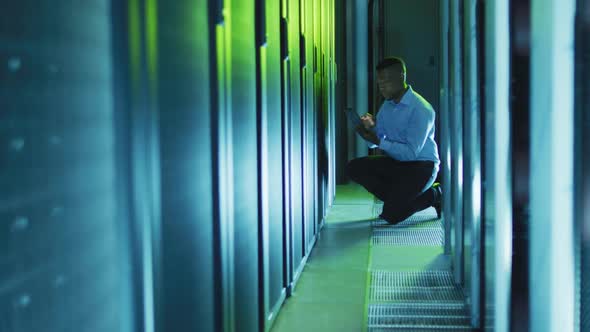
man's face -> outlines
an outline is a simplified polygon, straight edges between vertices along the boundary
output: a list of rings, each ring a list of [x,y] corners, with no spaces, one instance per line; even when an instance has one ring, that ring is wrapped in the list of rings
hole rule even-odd
[[[385,99],[391,99],[402,89],[402,85],[403,81],[401,71],[396,67],[392,67],[390,68],[386,68],[377,72],[377,84],[380,92]]]

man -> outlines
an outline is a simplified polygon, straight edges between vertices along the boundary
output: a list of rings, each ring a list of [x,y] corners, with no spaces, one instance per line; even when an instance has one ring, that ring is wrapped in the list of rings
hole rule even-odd
[[[347,173],[352,180],[360,184],[385,203],[380,217],[391,224],[399,223],[414,213],[434,205],[440,219],[442,190],[438,184],[433,186],[440,164],[436,143],[434,139],[435,129],[435,113],[432,106],[406,83],[406,63],[400,58],[392,57],[382,60],[377,66],[377,81],[380,92],[385,99],[375,119],[368,113],[361,117],[362,124],[355,129],[370,144],[371,148],[380,148],[386,154],[359,158],[350,161],[347,166]]]

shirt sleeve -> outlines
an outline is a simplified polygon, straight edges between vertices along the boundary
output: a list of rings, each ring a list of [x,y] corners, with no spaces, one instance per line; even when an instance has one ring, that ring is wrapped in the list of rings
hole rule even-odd
[[[368,147],[372,149],[376,148],[380,147],[372,142],[369,142],[369,141],[363,138],[363,139],[366,143]],[[370,129],[378,135],[378,131],[373,128],[374,129]]]
[[[381,138],[379,148],[385,151],[388,155],[397,160],[402,161],[411,161],[415,160],[423,148],[428,137],[430,131],[434,124],[435,113],[432,110],[416,108],[412,110],[412,114],[406,132],[406,137],[396,141],[391,140],[387,137]]]
[[[379,114],[382,112],[379,112],[376,117],[376,126],[370,130],[372,130],[380,139],[383,135],[382,132],[384,131],[383,130],[380,125],[381,123],[381,121],[379,119]],[[372,142],[370,142],[363,138],[367,144],[369,148],[374,149],[379,147],[379,145],[377,145]]]

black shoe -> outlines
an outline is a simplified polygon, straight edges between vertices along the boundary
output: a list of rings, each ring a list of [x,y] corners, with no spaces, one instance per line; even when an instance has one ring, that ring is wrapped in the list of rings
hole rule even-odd
[[[432,206],[435,208],[437,214],[437,218],[440,219],[442,215],[442,188],[439,183],[435,183],[431,188],[434,192],[434,202]]]
[[[387,222],[387,224],[391,225],[395,225],[401,222],[402,221],[393,221],[389,218],[384,217],[383,214],[381,214],[377,217],[380,219],[386,222]]]

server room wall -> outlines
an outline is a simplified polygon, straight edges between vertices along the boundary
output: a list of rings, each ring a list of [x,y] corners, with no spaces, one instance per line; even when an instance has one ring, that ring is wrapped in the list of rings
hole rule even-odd
[[[574,185],[577,181],[574,177],[574,102],[573,98],[575,70],[574,65],[574,23],[557,28],[554,22],[574,22],[576,1],[562,1],[555,11],[546,11],[548,1],[540,0],[532,0],[531,4],[530,109],[530,194],[529,253],[529,276],[528,280],[531,330],[539,332],[566,329],[574,332],[575,319],[574,315],[575,291],[574,217],[573,213]]]
[[[182,0],[178,1],[138,0],[119,1],[93,0],[80,4],[59,0],[47,5],[32,1],[13,3],[0,13],[2,44],[0,57],[6,65],[1,74],[0,134],[9,143],[2,153],[2,194],[0,211],[4,224],[0,240],[1,273],[0,331],[149,331],[268,331],[284,299],[291,294],[334,194],[334,112],[333,1],[289,0]]]
[[[115,137],[117,131],[113,121],[117,116],[114,110],[109,5],[104,1],[77,3],[38,3],[34,1],[23,1],[4,6],[0,14],[2,47],[0,54],[3,65],[0,71],[0,136],[3,143],[1,149],[0,244],[0,331],[75,331],[82,323],[88,330],[130,330],[129,318],[131,311],[131,271],[128,266],[129,251],[126,220],[126,186],[121,180],[119,152]]]
[[[575,179],[579,179],[575,182],[577,198],[574,207],[576,224],[576,233],[579,234],[577,246],[577,269],[576,274],[577,284],[576,294],[579,294],[577,298],[576,318],[579,331],[590,331],[590,143],[590,96],[588,92],[590,88],[590,65],[588,61],[590,57],[590,44],[587,37],[590,32],[590,1],[578,1],[577,6],[576,35],[575,90],[576,112],[575,153],[577,157],[575,161]]]
[[[451,197],[452,215],[451,213],[453,231],[451,234],[451,238],[453,257],[453,270],[456,284],[460,284],[464,282],[463,237],[464,233],[463,214],[463,166],[464,155],[463,146],[463,65],[464,60],[463,56],[464,42],[462,34],[463,20],[463,2],[455,0],[449,2],[450,8],[450,36],[449,41],[450,45],[449,62],[450,72],[450,111],[448,115],[450,118],[450,126],[451,130],[450,134],[451,172],[449,181],[445,181],[451,185],[451,195],[446,197]]]
[[[511,291],[511,317],[510,322],[511,330],[517,331],[524,330],[530,330],[529,313],[529,291],[528,286],[529,268],[529,244],[530,192],[530,138],[531,134],[530,125],[530,50],[531,4],[529,0],[510,3],[510,37],[510,73],[511,81],[510,85],[511,103],[510,119],[512,166],[512,204],[513,218],[512,222],[513,236],[512,272]]]
[[[483,248],[484,252],[485,290],[483,294],[485,300],[484,319],[483,325],[486,331],[507,331],[509,326],[509,302],[511,275],[510,271],[512,247],[512,219],[511,188],[510,184],[511,174],[509,167],[510,163],[509,80],[509,28],[508,20],[509,10],[508,1],[487,2],[483,3],[485,13],[484,20],[485,24],[484,28],[485,38],[484,52],[485,70],[483,74],[485,78],[485,89],[482,94],[485,112],[482,128],[484,132],[483,143],[483,158],[485,186],[483,203],[484,215],[483,223],[484,233]]]
[[[233,292],[232,296],[234,327],[236,331],[254,331],[259,329],[258,312],[259,302],[257,288],[259,283],[258,266],[258,221],[259,215],[258,206],[261,193],[258,190],[258,162],[259,154],[257,134],[256,83],[256,66],[255,25],[252,20],[255,16],[253,0],[229,1],[224,3],[226,19],[225,36],[227,95],[227,111],[232,120],[227,121],[231,127],[230,132],[220,132],[220,135],[227,135],[227,142],[231,145],[229,178],[233,203],[233,212],[230,216],[230,241],[233,241],[231,278],[233,285]]]
[[[307,110],[317,110],[317,112],[306,112],[305,117],[306,128],[304,136],[308,138],[305,144],[305,148],[308,152],[307,165],[308,172],[312,172],[322,179],[313,187],[309,186],[306,194],[313,202],[313,206],[306,207],[309,225],[316,224],[312,220],[316,218],[322,220],[324,209],[324,192],[327,179],[327,175],[324,169],[326,162],[325,154],[326,148],[324,134],[326,130],[323,119],[325,109],[321,103],[324,90],[322,86],[321,71],[318,67],[317,61],[322,28],[323,18],[319,2],[304,0],[302,10],[302,32],[304,47],[301,60],[302,74],[302,82],[303,91],[302,100]],[[314,234],[313,227],[308,226],[306,236],[310,239]],[[312,145],[312,140],[318,143]]]
[[[211,121],[214,116],[210,94],[212,82],[209,82],[210,70],[214,71],[209,54],[207,10],[205,4],[188,0],[171,2],[145,3],[145,6],[154,6],[152,15],[146,10],[144,19],[151,16],[156,19],[146,26],[146,30],[155,29],[155,41],[154,49],[157,54],[149,80],[154,82],[155,87],[150,96],[151,102],[150,106],[157,115],[155,123],[158,131],[159,163],[161,218],[154,220],[153,238],[161,243],[154,246],[155,304],[156,330],[167,331],[213,329],[215,301],[214,284],[213,200],[212,189],[214,172],[212,162],[214,147],[212,136]],[[193,31],[204,31],[190,38],[185,36]],[[248,215],[242,212],[244,218]]]
[[[132,295],[126,202],[128,192],[118,145],[115,121],[113,69],[109,5],[107,1],[89,1],[81,2],[59,1],[49,2],[21,1],[3,5],[0,14],[1,63],[0,78],[0,165],[0,221],[0,331],[80,331],[80,326],[89,331],[127,331],[131,329]]]
[[[440,143],[439,148],[441,163],[439,173],[444,182],[450,181],[451,175],[451,137],[450,118],[448,115],[450,111],[450,90],[449,86],[450,72],[450,53],[449,49],[450,17],[450,10],[448,2],[439,2],[440,23],[439,40],[439,45],[440,49],[439,56],[441,65],[440,66],[439,80],[440,94],[439,100],[440,104],[439,130],[438,133]],[[451,245],[452,223],[445,223],[444,227],[445,235],[444,251],[446,255],[451,253]],[[443,214],[450,216],[452,205],[451,199],[443,199]],[[452,186],[446,184],[443,188],[443,196],[450,198]]]
[[[264,325],[269,326],[286,296],[286,289],[284,265],[287,261],[284,256],[285,252],[283,247],[284,239],[284,207],[283,164],[282,121],[283,117],[281,91],[281,39],[280,29],[276,29],[281,16],[281,6],[279,1],[259,1],[261,5],[265,5],[266,23],[266,47],[259,45],[261,85],[263,89],[257,94],[263,98],[261,108],[263,112],[261,118],[263,125],[260,130],[267,133],[260,136],[266,137],[267,153],[263,160],[267,164],[261,168],[263,179],[262,183],[266,188],[265,196],[268,200],[262,218],[263,222],[263,233],[262,242],[264,250],[263,270],[264,276],[264,315],[263,320],[268,320]],[[266,168],[267,172],[262,171]]]
[[[287,36],[288,58],[285,62],[285,72],[286,100],[287,104],[285,108],[288,126],[286,141],[288,142],[289,168],[288,174],[290,195],[289,194],[290,205],[288,210],[290,214],[289,220],[292,239],[291,244],[291,255],[290,264],[291,272],[291,282],[300,272],[304,256],[303,235],[303,206],[302,161],[302,137],[301,78],[299,46],[300,28],[300,1],[286,0],[284,4],[284,16],[287,23]]]
[[[466,295],[466,301],[470,307],[472,326],[481,326],[481,320],[482,254],[481,246],[482,230],[481,224],[482,216],[482,168],[481,151],[482,131],[480,126],[483,112],[480,91],[483,80],[481,53],[479,49],[483,35],[482,2],[472,1],[464,4],[464,25],[463,29],[464,49],[464,111],[463,115],[464,129],[463,135],[464,147],[464,166],[463,170],[464,196],[463,212],[464,224],[463,258],[464,262],[464,287]]]

